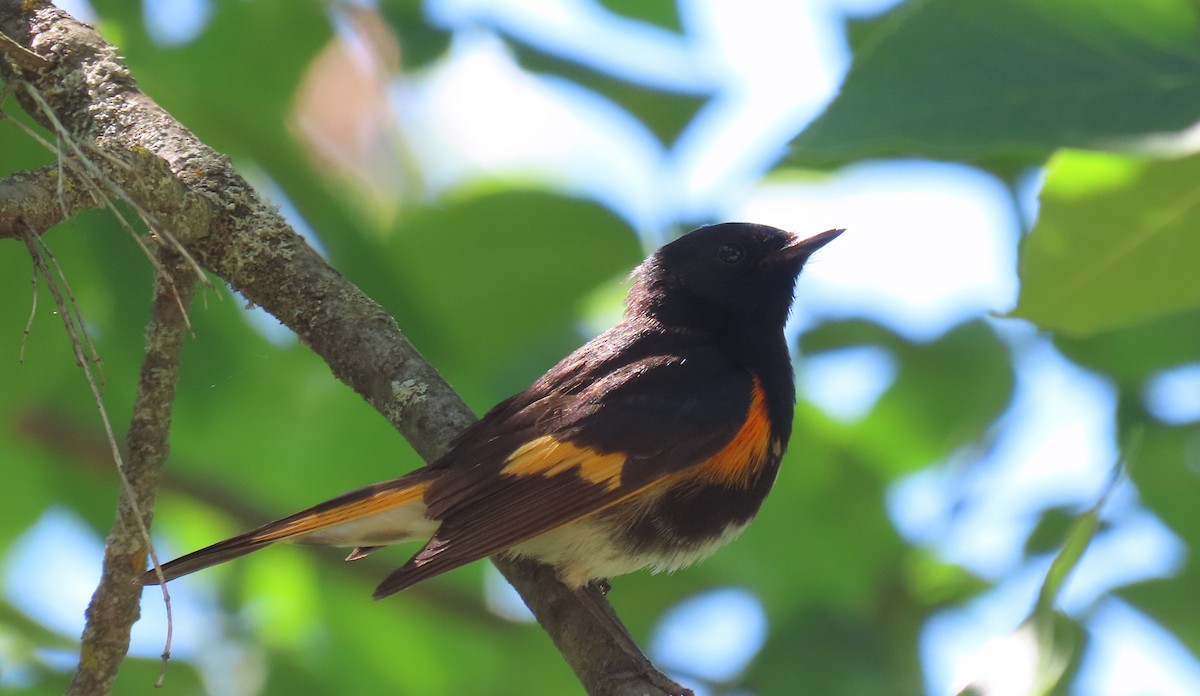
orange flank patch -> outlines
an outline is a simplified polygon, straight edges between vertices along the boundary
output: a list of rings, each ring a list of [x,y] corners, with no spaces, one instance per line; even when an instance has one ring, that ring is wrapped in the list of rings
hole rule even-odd
[[[768,459],[768,450],[774,456],[781,454],[782,445],[778,441],[772,442],[770,435],[771,427],[763,390],[756,376],[753,385],[752,398],[744,423],[728,445],[689,473],[695,476],[731,487],[748,486],[754,475],[761,471]]]
[[[251,540],[255,542],[276,541],[306,534],[397,508],[423,499],[428,483],[419,483],[405,488],[376,491],[360,498],[339,502],[335,499],[312,509],[280,521],[278,527],[266,529]]]
[[[534,439],[518,448],[508,457],[500,473],[512,476],[526,476],[539,475],[549,477],[572,471],[582,479],[592,484],[605,485],[607,492],[617,489],[621,483],[621,476],[626,456],[620,453],[602,454],[592,449],[556,439],[548,435]]]

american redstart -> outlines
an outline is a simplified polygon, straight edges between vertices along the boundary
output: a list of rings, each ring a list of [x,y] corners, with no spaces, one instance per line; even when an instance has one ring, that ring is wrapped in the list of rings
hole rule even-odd
[[[701,227],[658,249],[635,270],[623,320],[572,353],[523,391],[497,405],[456,439],[450,451],[434,462],[397,479],[363,487],[164,564],[160,570],[166,581],[280,542],[355,547],[346,560],[360,559],[379,546],[408,541],[426,541],[421,550],[379,584],[373,597],[380,598],[477,559],[501,553],[530,557],[554,567],[565,585],[576,587],[640,569],[675,570],[702,559],[738,535],[754,517],[775,479],[790,436],[795,398],[792,367],[783,332],[798,275],[810,255],[843,232],[836,228],[806,239],[772,227],[741,222]],[[160,577],[153,568],[138,579],[143,584],[158,584]]]

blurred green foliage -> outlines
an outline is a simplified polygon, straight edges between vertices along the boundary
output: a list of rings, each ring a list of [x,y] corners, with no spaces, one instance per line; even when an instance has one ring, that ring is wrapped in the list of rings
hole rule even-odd
[[[1199,112],[1200,8],[1187,0],[1015,0],[999,3],[988,0],[930,0],[906,3],[882,17],[859,24],[850,35],[856,58],[838,99],[794,141],[790,162],[806,166],[835,166],[871,157],[913,156],[967,161],[1007,172],[1024,165],[1040,163],[1059,146],[1086,147],[1153,132],[1177,130],[1191,125]]]
[[[1200,179],[1200,156],[1166,160],[1070,150],[1057,154],[1048,165],[1037,234],[1031,236],[1023,252],[1022,295],[1015,313],[1065,335],[1092,334],[1124,326],[1134,321],[1196,306],[1200,299],[1200,273],[1177,273],[1179,259],[1200,259],[1200,204],[1196,201],[1195,186]]]
[[[609,296],[642,253],[629,224],[597,204],[517,183],[494,182],[431,201],[406,188],[393,217],[366,214],[305,154],[289,124],[295,94],[312,62],[334,36],[326,5],[309,1],[221,2],[198,40],[166,49],[150,41],[135,3],[96,1],[102,31],[118,44],[142,87],[207,142],[276,183],[313,227],[335,266],[391,310],[424,353],[478,411],[519,389],[579,343],[584,309]],[[691,594],[722,585],[741,584],[761,598],[769,619],[767,645],[733,687],[765,694],[914,694],[923,691],[917,633],[934,612],[975,598],[992,585],[902,539],[885,514],[885,494],[898,478],[988,444],[1013,392],[1011,347],[981,318],[927,343],[914,343],[878,325],[854,320],[827,323],[801,337],[802,354],[865,345],[882,347],[897,360],[897,378],[866,416],[836,422],[807,402],[797,405],[797,429],[779,482],[757,523],[735,544],[702,565],[668,579],[636,575],[618,581],[612,600],[635,634],[644,640],[664,611]],[[850,28],[855,61],[839,98],[798,138],[780,168],[835,167],[868,158],[915,156],[971,162],[1007,176],[1044,162],[1059,147],[1102,149],[1114,140],[1183,128],[1200,116],[1196,6],[1183,0],[933,1],[911,3]],[[1148,377],[1200,358],[1194,195],[1200,175],[1193,159],[1163,160],[1073,151],[1057,155],[1047,172],[1042,217],[1023,243],[1020,315],[1050,333],[1068,358],[1111,380],[1120,393],[1119,429],[1146,428],[1131,475],[1147,505],[1193,549],[1199,542],[1197,426],[1156,424],[1140,397]],[[349,566],[332,551],[277,549],[184,581],[215,602],[211,629],[261,673],[262,693],[539,694],[578,692],[575,679],[538,628],[501,619],[483,604],[480,563],[378,604],[368,600],[372,584],[407,551],[384,551]],[[167,547],[191,548],[339,492],[415,468],[420,461],[384,422],[296,342],[267,340],[233,296],[219,288],[202,291],[194,307],[174,422],[171,459],[155,525]],[[72,509],[102,536],[111,522],[117,487],[91,400],[43,289],[26,338],[31,269],[22,247],[0,247],[0,444],[6,478],[0,489],[0,549],[6,549],[51,507]],[[104,361],[107,406],[119,425],[131,408],[148,308],[151,268],[109,213],[90,212],[45,236],[68,276]],[[576,82],[622,106],[668,146],[690,121],[706,96],[653,91],[509,38],[525,67]],[[20,686],[30,694],[60,694],[69,676],[43,655],[72,649],[74,641],[34,622],[0,597],[0,663],[24,669]],[[1125,596],[1200,653],[1199,571],[1192,560],[1178,576],[1121,590]],[[381,2],[380,16],[397,39],[406,73],[437,65],[452,37],[427,22],[417,2]],[[0,175],[53,160],[13,127],[0,127]],[[684,31],[671,5],[612,1],[605,6],[667,31]],[[1061,541],[1077,512],[1048,507],[1027,552],[1043,553]],[[145,693],[156,676],[157,660],[131,658],[118,678],[116,693]],[[174,664],[164,694],[202,693],[198,662]]]

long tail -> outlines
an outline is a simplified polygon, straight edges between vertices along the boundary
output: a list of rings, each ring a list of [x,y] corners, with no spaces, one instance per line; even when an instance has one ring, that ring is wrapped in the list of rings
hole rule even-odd
[[[426,470],[419,470],[401,478],[357,489],[286,517],[180,557],[161,566],[162,579],[166,581],[242,556],[277,542],[291,541],[296,543],[359,547],[348,559],[360,558],[376,546],[416,539],[428,539],[436,529],[437,522],[424,517],[425,507],[423,495],[431,480]],[[142,585],[155,585],[160,583],[159,573],[152,568],[135,581]]]

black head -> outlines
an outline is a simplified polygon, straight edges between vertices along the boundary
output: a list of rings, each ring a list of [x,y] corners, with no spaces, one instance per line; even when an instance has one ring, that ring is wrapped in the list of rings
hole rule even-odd
[[[627,315],[645,314],[671,326],[708,330],[781,331],[790,310],[797,276],[811,254],[839,235],[844,230],[836,229],[806,238],[769,226],[747,223],[725,223],[696,229],[659,249],[635,271],[636,282],[627,299]]]

